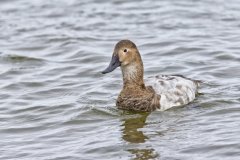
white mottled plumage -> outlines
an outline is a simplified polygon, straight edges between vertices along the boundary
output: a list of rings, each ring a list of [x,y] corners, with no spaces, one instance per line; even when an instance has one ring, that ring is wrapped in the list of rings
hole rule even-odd
[[[174,107],[185,105],[194,100],[196,95],[198,86],[198,82],[184,77],[183,76],[173,75],[172,76],[166,75],[156,75],[158,76],[153,76],[146,79],[145,78],[145,82],[146,86],[152,86],[156,93],[160,95],[161,96],[160,103],[161,108],[159,110],[163,111],[168,109]]]

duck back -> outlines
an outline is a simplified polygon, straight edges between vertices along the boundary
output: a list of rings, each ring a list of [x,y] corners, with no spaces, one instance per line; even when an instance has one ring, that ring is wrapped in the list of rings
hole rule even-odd
[[[184,77],[180,75],[156,75],[158,76],[154,76],[147,78],[144,83],[148,86],[152,86],[152,87],[156,93],[157,94],[161,96],[160,103],[160,110],[166,110],[173,107],[182,106],[187,104],[194,100],[195,96],[196,96],[199,83],[198,81],[195,81]]]

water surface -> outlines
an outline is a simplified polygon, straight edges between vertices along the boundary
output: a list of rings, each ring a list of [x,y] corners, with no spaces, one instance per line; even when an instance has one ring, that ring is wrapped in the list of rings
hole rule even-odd
[[[84,1],[70,0],[53,1],[27,0],[1,0],[0,5],[0,133],[0,159],[6,160],[15,159],[82,160],[99,159],[190,159],[240,159],[239,135],[240,131],[240,46],[240,2],[236,0],[226,1],[222,0],[214,1],[209,0],[155,1],[144,0],[140,1],[122,1],[118,0],[108,1],[88,0]],[[205,94],[200,96],[192,103],[187,106],[163,112],[154,112],[150,114],[137,114],[126,112],[116,109],[115,101],[122,86],[121,73],[119,69],[107,75],[99,74],[108,64],[115,44],[120,40],[128,38],[135,42],[139,48],[145,67],[145,77],[158,74],[181,74],[188,77],[204,81],[200,91]]]

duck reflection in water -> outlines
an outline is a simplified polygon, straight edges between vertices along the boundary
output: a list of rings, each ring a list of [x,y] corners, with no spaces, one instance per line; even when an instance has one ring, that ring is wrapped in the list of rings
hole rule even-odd
[[[153,148],[149,147],[149,144],[148,146],[144,146],[144,144],[148,138],[141,130],[145,125],[146,123],[146,118],[148,117],[149,113],[142,113],[140,114],[134,114],[124,119],[123,118],[123,122],[122,127],[123,125],[122,134],[122,138],[127,142],[129,142],[129,145],[127,147],[127,151],[134,155],[135,158],[133,159],[152,159],[157,157],[158,156]]]

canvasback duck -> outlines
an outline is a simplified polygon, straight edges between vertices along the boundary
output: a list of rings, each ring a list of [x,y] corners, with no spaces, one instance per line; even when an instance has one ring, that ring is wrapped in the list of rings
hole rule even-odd
[[[111,72],[115,69],[120,66],[122,71],[123,81],[123,87],[117,99],[116,105],[120,109],[136,111],[150,111],[159,110],[163,111],[173,107],[181,106],[185,105],[194,100],[197,93],[199,82],[179,75],[160,75],[154,76],[147,78],[144,82],[144,69],[142,60],[139,52],[136,45],[132,41],[128,40],[120,40],[115,46],[110,64],[102,73],[105,74]]]

